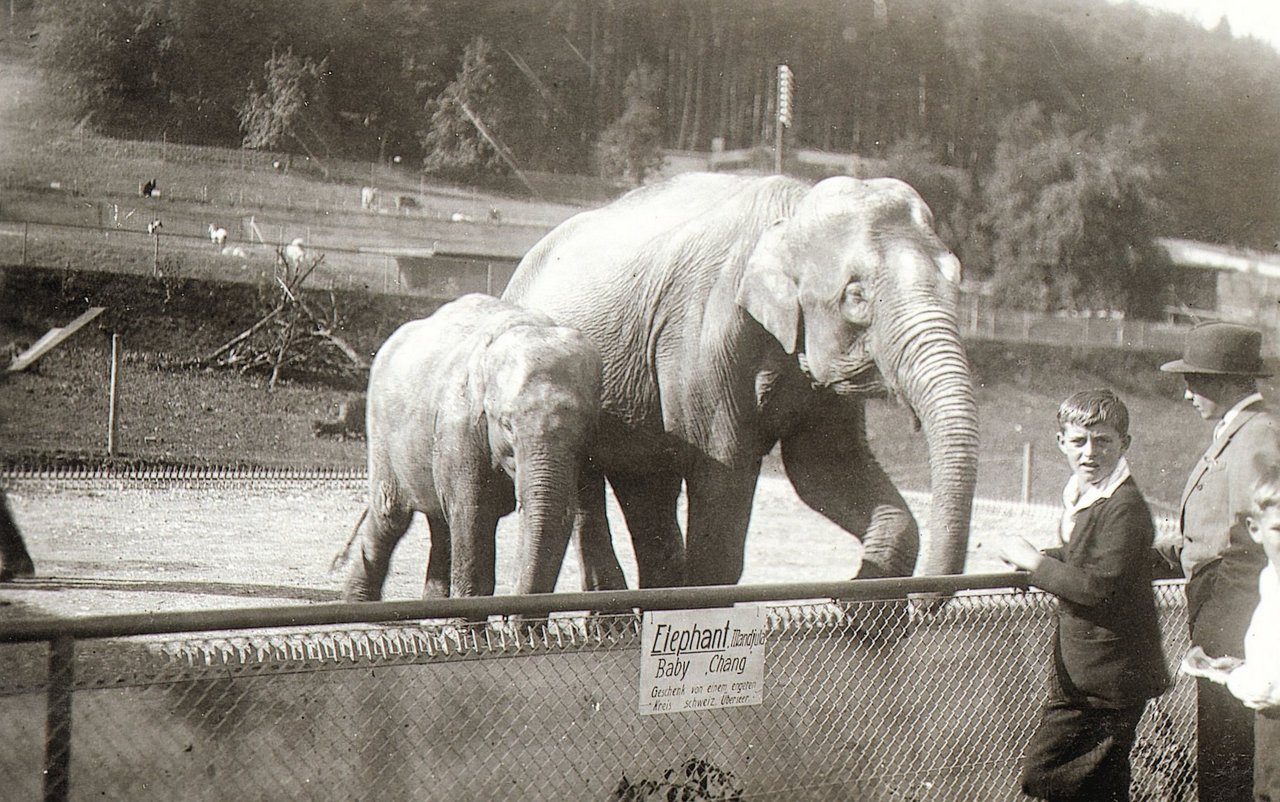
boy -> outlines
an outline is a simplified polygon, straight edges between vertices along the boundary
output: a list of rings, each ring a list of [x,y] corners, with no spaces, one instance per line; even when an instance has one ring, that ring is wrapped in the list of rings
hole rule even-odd
[[[1252,616],[1244,641],[1244,661],[1231,657],[1210,658],[1198,647],[1192,647],[1183,663],[1183,672],[1226,685],[1234,696],[1257,713],[1255,720],[1254,799],[1258,802],[1280,802],[1280,466],[1272,466],[1264,471],[1255,486],[1246,525],[1252,540],[1261,545],[1267,557],[1267,564],[1260,573],[1258,581],[1260,600]]]
[[[1151,582],[1151,550],[1155,532],[1149,509],[1130,473],[1124,455],[1130,444],[1128,408],[1113,392],[1104,389],[1077,392],[1062,402],[1058,411],[1057,442],[1072,472],[1063,494],[1064,512],[1056,547],[1041,552],[1023,538],[1014,536],[1001,545],[1002,559],[1030,573],[1030,583],[1058,597],[1054,649],[1054,676],[1039,724],[1027,749],[1022,778],[1023,793],[1053,802],[1110,802],[1129,799],[1131,773],[1129,755],[1146,703],[1169,686]]]

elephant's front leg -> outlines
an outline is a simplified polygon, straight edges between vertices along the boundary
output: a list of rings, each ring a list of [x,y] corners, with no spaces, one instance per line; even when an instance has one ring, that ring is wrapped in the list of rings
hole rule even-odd
[[[862,541],[865,550],[858,578],[911,575],[915,568],[919,545],[918,526],[905,501],[867,446],[862,436],[815,427],[792,433],[782,440],[782,456],[787,475],[802,501]]]
[[[757,460],[745,467],[730,469],[719,463],[710,463],[690,474],[686,481],[688,494],[687,569],[687,585],[715,585],[736,584],[740,579],[744,568],[745,544],[754,495],[761,463]]]
[[[496,583],[496,530],[499,519],[507,510],[500,508],[485,490],[483,482],[476,477],[458,476],[449,489],[445,505],[449,518],[448,530],[451,535],[451,595],[457,597],[494,595]]]
[[[680,586],[686,584],[686,567],[684,541],[676,515],[677,504],[682,482],[681,476],[675,474],[611,475],[609,479],[624,515],[630,532],[637,563],[638,583],[641,588]]]
[[[573,537],[577,544],[582,574],[581,581],[582,589],[587,591],[626,589],[626,580],[613,547],[611,533],[606,511],[604,481],[603,475],[588,465],[581,470],[577,499],[578,503],[573,524]]]

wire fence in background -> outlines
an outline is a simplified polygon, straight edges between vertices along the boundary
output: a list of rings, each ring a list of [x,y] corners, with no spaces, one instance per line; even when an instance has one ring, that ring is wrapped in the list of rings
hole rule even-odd
[[[215,244],[209,237],[207,216],[166,212],[163,229],[148,233],[146,210],[121,223],[119,206],[99,202],[81,204],[76,222],[32,221],[0,222],[0,263],[106,269],[165,278],[191,277],[230,282],[269,282],[282,267],[277,251],[296,237],[306,242],[308,255],[325,257],[310,285],[317,288],[355,290],[387,294],[425,295],[444,300],[473,291],[501,293],[515,260],[485,271],[437,268],[442,275],[417,281],[403,273],[394,257],[378,250],[330,245],[316,240],[309,225],[258,223],[251,214],[230,222],[228,241]],[[974,293],[961,293],[957,308],[959,328],[966,339],[1178,352],[1183,347],[1189,324],[1116,318],[1054,316],[994,307],[989,297]],[[476,253],[485,253],[482,231],[462,233],[463,242],[473,238]],[[469,219],[458,225],[459,232],[473,225]]]
[[[957,800],[1017,800],[1018,758],[1035,725],[1050,669],[1051,597],[996,584],[1025,585],[1025,576],[953,578],[986,589],[963,592],[939,611],[925,612],[882,588],[885,580],[775,591],[766,586],[675,591],[666,608],[765,602],[767,638],[762,704],[641,716],[638,608],[650,610],[660,591],[631,591],[590,613],[534,614],[533,602],[563,611],[595,594],[500,597],[482,603],[528,615],[519,626],[406,621],[426,613],[459,615],[458,601],[332,606],[202,614],[200,629],[180,636],[102,637],[118,626],[83,626],[76,642],[69,627],[43,632],[53,643],[27,642],[33,630],[0,629],[0,771],[7,779],[7,798],[250,799],[618,799]],[[1186,678],[1148,708],[1133,755],[1135,800],[1184,800],[1194,798],[1193,688]],[[1167,656],[1173,665],[1187,647],[1181,585],[1161,583],[1157,589]],[[132,632],[156,632],[154,617],[136,621]],[[920,591],[929,580],[906,580],[900,586]],[[303,621],[303,627],[266,629],[283,621]]]
[[[996,307],[991,296],[976,293],[962,292],[957,305],[958,321],[962,337],[977,340],[1065,345],[1086,348],[1092,347],[1181,352],[1190,323],[1151,321],[1113,317],[1043,315],[1029,311]]]

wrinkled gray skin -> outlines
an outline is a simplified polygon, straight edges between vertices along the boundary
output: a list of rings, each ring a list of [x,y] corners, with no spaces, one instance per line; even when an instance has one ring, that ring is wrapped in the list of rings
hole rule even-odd
[[[369,509],[355,537],[359,547],[343,592],[347,600],[379,600],[393,550],[418,510],[426,515],[432,541],[424,590],[425,597],[492,595],[495,587],[495,530],[499,519],[519,507],[521,532],[519,593],[552,592],[563,561],[576,508],[579,473],[599,412],[600,360],[595,347],[578,332],[555,325],[546,315],[519,309],[490,296],[470,294],[444,306],[429,318],[404,324],[382,345],[371,367],[367,405]]]
[[[964,565],[976,472],[977,416],[969,366],[958,335],[954,306],[961,265],[932,231],[932,214],[914,189],[895,179],[830,178],[814,185],[787,178],[699,174],[636,190],[606,207],[577,215],[548,234],[520,263],[503,297],[583,332],[600,348],[604,369],[601,421],[592,461],[614,487],[633,539],[641,586],[732,584],[742,576],[745,535],[762,457],[780,441],[786,473],[802,500],[864,542],[861,577],[908,575],[917,567],[918,528],[903,499],[867,446],[864,398],[886,392],[905,402],[925,432],[931,466],[930,549],[918,565],[921,574],[959,573]],[[587,476],[578,527],[588,588],[614,588],[625,584],[609,543],[600,474]],[[682,539],[675,508],[683,479],[687,493],[687,537]]]

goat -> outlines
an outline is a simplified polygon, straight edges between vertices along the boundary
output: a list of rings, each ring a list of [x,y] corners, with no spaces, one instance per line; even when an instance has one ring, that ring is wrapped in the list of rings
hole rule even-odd
[[[397,195],[395,199],[395,207],[397,211],[418,208],[419,205],[417,201],[413,196],[405,195]]]
[[[210,238],[212,243],[220,248],[225,244],[227,236],[226,228],[218,227],[211,223],[208,228]]]
[[[376,188],[367,186],[361,188],[361,207],[366,210],[373,209],[377,206],[378,192]]]
[[[155,219],[147,224],[147,233],[158,237],[158,230],[162,227],[162,223],[159,219]]]
[[[149,198],[157,194],[157,180],[153,178],[140,185],[140,196]]]

